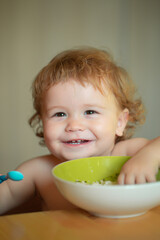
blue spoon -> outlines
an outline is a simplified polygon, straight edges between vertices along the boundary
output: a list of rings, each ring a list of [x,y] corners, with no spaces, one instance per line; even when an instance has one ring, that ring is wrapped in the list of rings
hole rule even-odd
[[[13,180],[14,181],[19,181],[23,179],[24,178],[22,173],[18,171],[11,171],[9,172],[5,175],[0,175],[0,183],[1,183],[6,180],[9,179]]]

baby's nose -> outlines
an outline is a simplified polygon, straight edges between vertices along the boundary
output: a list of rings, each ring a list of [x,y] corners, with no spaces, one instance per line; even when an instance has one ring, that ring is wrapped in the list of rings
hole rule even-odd
[[[80,131],[84,131],[85,130],[85,126],[82,121],[83,120],[77,119],[70,119],[68,122],[68,123],[65,130],[68,132]]]

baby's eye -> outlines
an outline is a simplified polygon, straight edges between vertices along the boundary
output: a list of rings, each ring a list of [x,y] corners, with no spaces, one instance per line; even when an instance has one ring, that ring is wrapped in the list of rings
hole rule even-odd
[[[58,112],[54,114],[53,117],[65,117],[67,115],[63,112]]]
[[[97,112],[93,110],[87,110],[87,112],[86,110],[84,114],[87,115],[97,114]]]

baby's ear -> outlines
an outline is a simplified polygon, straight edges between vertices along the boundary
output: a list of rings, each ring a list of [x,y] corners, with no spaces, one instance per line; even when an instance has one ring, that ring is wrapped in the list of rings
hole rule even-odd
[[[124,110],[120,112],[118,119],[116,133],[117,136],[123,136],[123,133],[128,121],[129,115],[129,110],[125,108]]]

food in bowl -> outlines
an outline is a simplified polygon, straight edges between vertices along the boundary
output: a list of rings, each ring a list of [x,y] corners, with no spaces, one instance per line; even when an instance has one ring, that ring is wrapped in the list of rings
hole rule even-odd
[[[83,180],[83,181],[76,179],[76,181],[74,182],[79,183],[87,184],[96,185],[113,185],[118,184],[117,180],[118,176],[118,174],[113,175],[115,176],[110,176],[106,177],[103,179],[93,182],[88,181],[84,180],[86,181]]]
[[[144,214],[146,212],[150,209],[159,205],[160,203],[160,173],[158,173],[157,178],[157,182],[151,183],[128,185],[109,184],[105,185],[101,184],[95,184],[95,183],[107,178],[110,182],[110,177],[117,177],[123,165],[130,157],[122,157],[104,156],[102,157],[95,157],[79,159],[68,161],[60,164],[53,168],[52,173],[57,187],[64,197],[69,201],[75,205],[87,211],[96,216],[100,217],[117,218],[132,217]],[[78,180],[80,183],[75,182]]]
[[[97,181],[92,183],[91,184],[92,185],[114,185],[118,183],[116,182],[103,180],[99,180],[101,181]],[[77,180],[74,182],[79,183],[86,184],[86,185],[90,184],[90,183],[89,183],[85,181],[81,181]]]

